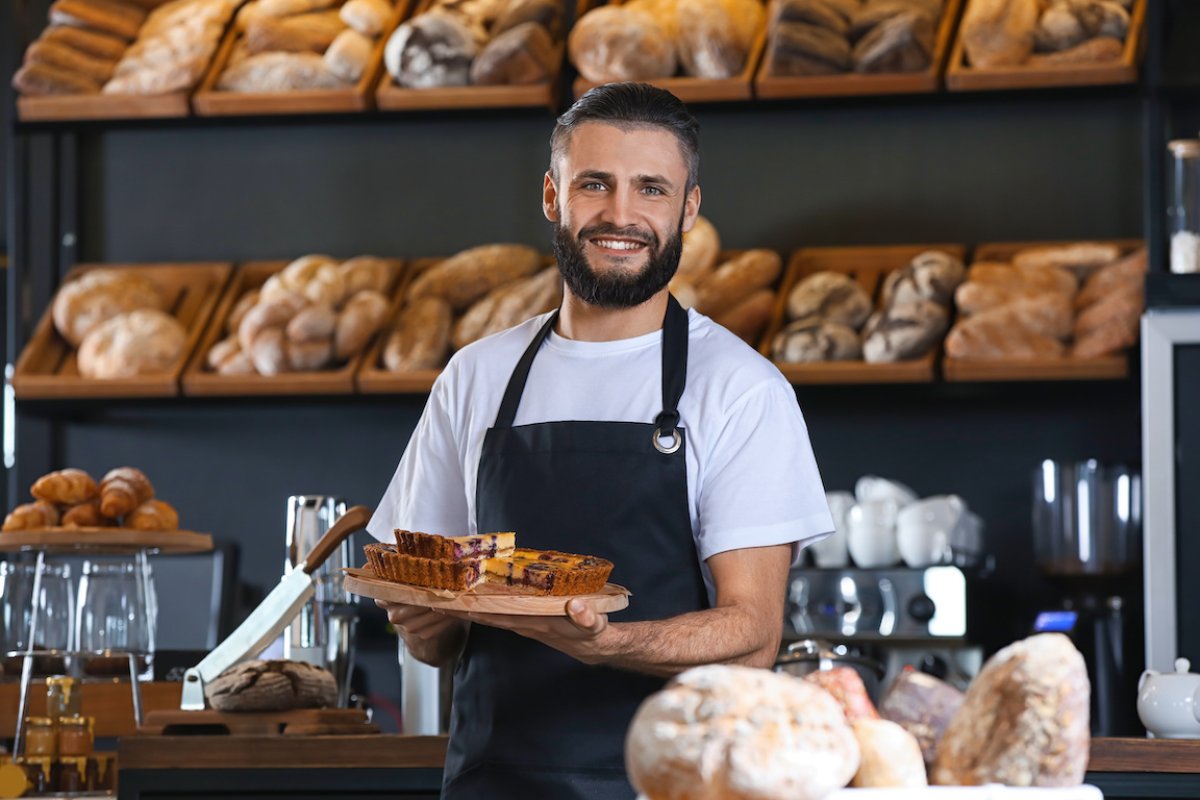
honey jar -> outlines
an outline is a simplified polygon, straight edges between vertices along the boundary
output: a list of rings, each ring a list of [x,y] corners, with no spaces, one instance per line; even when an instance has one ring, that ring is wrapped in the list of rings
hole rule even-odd
[[[27,759],[44,759],[53,760],[57,755],[57,733],[52,719],[48,717],[25,717],[25,734],[23,756]]]
[[[81,694],[74,678],[63,676],[54,676],[46,678],[47,694],[47,716],[54,720],[64,717],[75,716],[81,714]]]
[[[86,758],[92,754],[94,745],[93,724],[92,718],[77,715],[64,717],[59,720],[58,741],[59,756],[63,758]]]

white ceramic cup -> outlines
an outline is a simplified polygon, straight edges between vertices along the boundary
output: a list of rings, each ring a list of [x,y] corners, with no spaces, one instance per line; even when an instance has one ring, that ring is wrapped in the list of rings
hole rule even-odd
[[[855,496],[859,503],[878,500],[892,500],[898,508],[902,508],[916,501],[919,497],[912,489],[902,483],[871,475],[865,475],[858,480],[855,487]]]
[[[847,540],[849,555],[856,565],[863,568],[893,567],[899,560],[896,532],[897,503],[889,499],[877,499],[860,502],[851,507],[847,513]]]
[[[855,503],[855,497],[847,492],[827,492],[827,501],[835,528],[834,534],[810,546],[816,566],[824,568],[843,568],[849,565],[848,542],[848,530],[846,516],[848,511]]]
[[[897,515],[897,544],[900,555],[905,564],[912,568],[921,568],[951,561],[951,543],[955,532],[967,511],[965,502],[956,495],[942,495],[925,498],[900,509]]]

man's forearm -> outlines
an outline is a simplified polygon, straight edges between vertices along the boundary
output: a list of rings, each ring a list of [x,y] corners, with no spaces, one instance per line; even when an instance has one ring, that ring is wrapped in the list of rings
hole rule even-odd
[[[405,646],[410,655],[420,661],[431,666],[440,667],[447,666],[459,656],[463,649],[469,624],[458,620],[447,619],[447,626],[432,636],[409,636],[405,638]]]
[[[781,639],[782,620],[777,625],[765,624],[743,608],[731,606],[699,611],[660,621],[609,624],[597,643],[599,652],[597,662],[634,671],[669,677],[695,666],[714,663],[767,667],[774,663]]]

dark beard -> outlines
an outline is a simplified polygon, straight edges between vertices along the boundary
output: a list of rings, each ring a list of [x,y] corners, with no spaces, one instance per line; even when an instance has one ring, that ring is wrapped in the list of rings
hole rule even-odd
[[[622,309],[635,307],[647,301],[666,286],[677,270],[682,252],[682,217],[678,228],[660,249],[658,237],[651,231],[600,224],[583,228],[577,237],[573,237],[568,229],[560,223],[556,223],[553,249],[559,269],[569,290],[587,304],[608,309]],[[644,268],[636,274],[618,273],[598,274],[588,262],[584,251],[585,241],[601,235],[610,235],[637,239],[647,244],[650,255]]]

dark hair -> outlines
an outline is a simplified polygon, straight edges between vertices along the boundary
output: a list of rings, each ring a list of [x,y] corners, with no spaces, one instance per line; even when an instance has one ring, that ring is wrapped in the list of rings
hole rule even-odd
[[[680,100],[670,92],[645,83],[623,82],[602,85],[589,90],[559,117],[551,137],[551,151],[550,174],[557,178],[555,165],[573,130],[583,123],[598,122],[615,126],[624,130],[646,127],[656,127],[668,130],[677,138],[688,167],[687,190],[699,184],[699,124]]]

